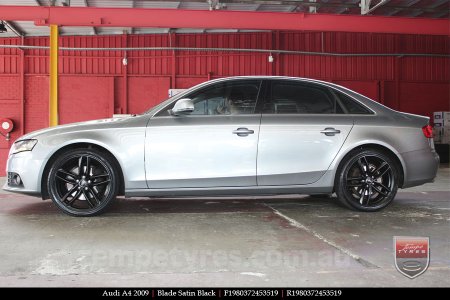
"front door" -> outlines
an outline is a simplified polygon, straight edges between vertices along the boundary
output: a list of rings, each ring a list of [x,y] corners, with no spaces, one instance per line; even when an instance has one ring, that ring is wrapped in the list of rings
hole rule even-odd
[[[145,162],[146,176],[148,187],[153,189],[164,188],[190,188],[233,187],[256,186],[256,163],[258,139],[261,114],[254,114],[261,84],[261,80],[237,80],[216,83],[184,96],[193,100],[195,109],[192,113],[178,116],[172,116],[163,111],[155,116],[150,120],[146,130],[145,153]]]

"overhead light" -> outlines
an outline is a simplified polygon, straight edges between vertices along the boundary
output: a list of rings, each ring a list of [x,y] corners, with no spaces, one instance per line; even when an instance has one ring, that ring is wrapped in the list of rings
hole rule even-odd
[[[274,58],[270,52],[269,58],[268,56],[268,61],[269,63],[273,63],[274,62]]]
[[[7,31],[7,29],[4,22],[2,21],[1,20],[0,27],[0,33],[8,32]]]

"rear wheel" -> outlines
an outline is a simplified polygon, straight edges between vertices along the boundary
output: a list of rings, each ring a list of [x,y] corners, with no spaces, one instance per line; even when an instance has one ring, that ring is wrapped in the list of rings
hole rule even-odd
[[[51,198],[56,205],[65,213],[74,216],[92,216],[102,213],[108,206],[118,193],[118,177],[117,168],[113,158],[108,154],[99,151],[94,149],[75,149],[62,153],[53,163],[50,170],[47,183],[47,187]]]
[[[337,172],[337,179],[335,185],[335,190],[339,200],[342,203],[347,207],[361,211],[376,211],[384,208],[390,204],[397,193],[399,180],[398,169],[396,162],[391,159],[390,156],[381,151],[375,150],[356,150],[345,157]]]

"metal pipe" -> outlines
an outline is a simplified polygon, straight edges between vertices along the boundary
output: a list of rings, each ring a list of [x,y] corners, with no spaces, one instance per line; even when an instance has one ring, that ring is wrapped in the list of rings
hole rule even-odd
[[[382,1],[370,8],[368,8],[367,12],[363,13],[366,14],[368,14],[376,9],[381,6],[387,3],[388,2],[390,1],[386,0],[382,0]]]
[[[49,126],[54,126],[58,125],[59,121],[58,114],[58,36],[59,34],[57,25],[51,25],[50,28],[50,74],[49,79],[50,83],[49,88]]]
[[[416,53],[343,53],[321,52],[300,51],[290,50],[257,49],[235,48],[205,48],[183,47],[142,47],[126,48],[122,47],[104,48],[91,48],[63,47],[59,47],[59,51],[203,51],[228,52],[226,51],[235,52],[266,53],[301,55],[326,56],[347,57],[365,57],[369,56],[392,57],[412,56],[419,57],[450,57],[450,54]],[[51,48],[47,46],[32,46],[10,45],[0,45],[0,48],[34,49],[48,50]]]

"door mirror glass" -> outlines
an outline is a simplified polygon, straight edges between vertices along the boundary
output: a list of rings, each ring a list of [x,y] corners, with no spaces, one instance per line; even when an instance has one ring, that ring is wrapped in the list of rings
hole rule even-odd
[[[194,105],[192,100],[188,98],[184,98],[179,100],[175,103],[175,104],[172,110],[171,109],[171,114],[177,116],[179,115],[192,113],[194,110]]]

